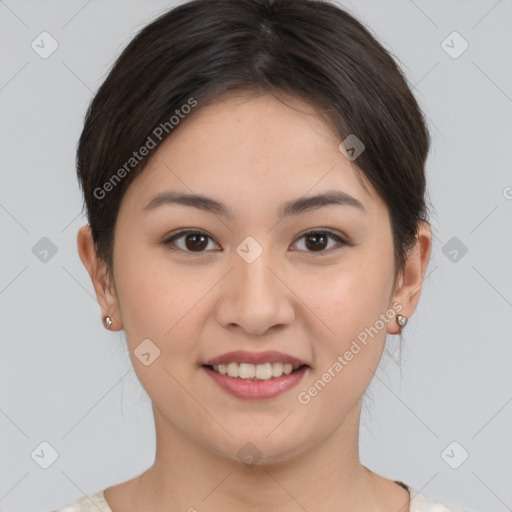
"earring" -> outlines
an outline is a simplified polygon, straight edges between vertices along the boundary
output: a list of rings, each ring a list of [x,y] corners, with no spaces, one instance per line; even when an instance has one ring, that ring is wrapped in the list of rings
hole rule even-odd
[[[103,319],[106,326],[106,328],[110,330],[112,325],[112,318],[111,320],[110,316],[105,316],[104,319]]]
[[[401,328],[406,326],[408,319],[408,318],[403,315],[399,314],[398,314],[396,318],[397,318],[397,321],[400,327]]]

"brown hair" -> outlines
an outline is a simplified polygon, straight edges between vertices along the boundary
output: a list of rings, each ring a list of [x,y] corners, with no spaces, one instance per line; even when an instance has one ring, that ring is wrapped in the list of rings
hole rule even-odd
[[[226,92],[247,91],[289,94],[303,99],[325,111],[341,142],[352,133],[364,143],[365,149],[354,163],[374,187],[389,209],[393,237],[396,277],[403,268],[408,252],[414,245],[419,221],[427,221],[424,167],[430,144],[430,138],[423,115],[400,69],[391,56],[362,24],[340,7],[323,0],[193,0],[169,10],[141,30],[120,55],[89,106],[77,151],[77,172],[98,256],[106,263],[108,275],[112,272],[114,228],[121,200],[130,183],[147,165],[149,158],[135,158],[134,153],[168,137],[192,108],[196,110]]]

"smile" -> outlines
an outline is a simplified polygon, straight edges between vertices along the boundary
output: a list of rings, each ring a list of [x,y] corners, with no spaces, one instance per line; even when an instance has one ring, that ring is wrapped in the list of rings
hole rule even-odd
[[[244,363],[229,363],[212,366],[203,364],[202,368],[213,381],[224,391],[237,398],[247,400],[257,400],[274,398],[284,393],[298,384],[310,366],[304,365],[294,368],[291,364],[273,363],[266,363],[257,365]],[[245,375],[250,377],[242,377]]]
[[[300,365],[294,366],[288,362],[284,364],[280,362],[257,364],[231,362],[229,363],[210,366],[211,369],[222,375],[227,375],[233,378],[238,378],[246,380],[268,380],[274,378],[278,378],[284,375],[289,375],[300,368]]]

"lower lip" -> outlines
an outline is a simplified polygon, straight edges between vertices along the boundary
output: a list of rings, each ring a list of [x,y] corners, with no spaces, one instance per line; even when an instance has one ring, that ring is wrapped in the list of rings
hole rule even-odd
[[[211,378],[225,391],[238,398],[252,400],[272,398],[281,394],[295,386],[302,378],[308,368],[309,367],[305,366],[296,371],[278,378],[273,378],[266,380],[253,381],[230,377],[227,375],[223,375],[204,366],[202,367]]]

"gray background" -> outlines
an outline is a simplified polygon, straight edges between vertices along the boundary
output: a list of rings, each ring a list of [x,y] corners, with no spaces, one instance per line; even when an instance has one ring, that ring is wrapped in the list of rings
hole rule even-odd
[[[162,1],[38,1],[0,0],[0,239],[0,326],[1,332],[0,385],[0,511],[47,511],[137,475],[154,462],[154,431],[149,401],[133,373],[121,333],[108,333],[102,326],[93,287],[76,251],[76,232],[85,221],[81,214],[81,198],[75,176],[74,154],[86,107],[118,54],[140,28],[173,3]],[[388,336],[389,350],[370,388],[361,431],[361,457],[364,464],[386,476],[407,482],[431,497],[445,498],[478,512],[512,510],[512,357],[511,328],[512,296],[512,127],[512,0],[447,1],[399,0],[343,2],[400,61],[428,118],[433,140],[427,168],[435,237],[432,256],[419,307],[404,331],[401,370],[397,336]],[[49,32],[60,46],[45,60],[30,46],[43,30]],[[48,470],[40,467],[44,459],[30,456],[46,440],[59,454]],[[455,30],[470,44],[467,50],[455,59],[446,52],[460,52],[461,40],[442,42]],[[45,236],[56,246],[56,255],[41,253]],[[470,457],[456,469],[462,458],[466,450]],[[455,440],[458,444],[444,451]]]

